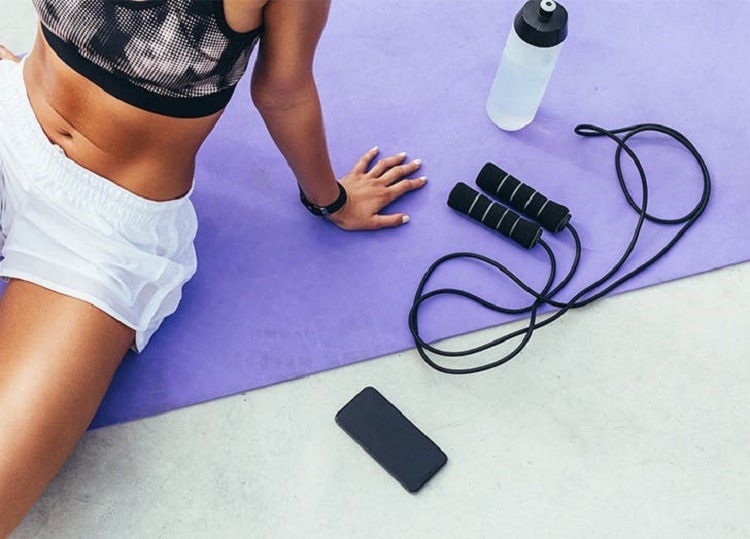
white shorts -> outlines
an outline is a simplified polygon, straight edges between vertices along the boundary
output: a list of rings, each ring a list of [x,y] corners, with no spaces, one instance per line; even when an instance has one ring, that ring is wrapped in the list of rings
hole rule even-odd
[[[60,147],[50,142],[39,125],[28,98],[22,76],[22,64],[0,59],[0,277],[6,282],[12,277],[30,281],[52,290],[86,301],[136,331],[131,349],[140,354],[166,317],[175,311],[181,299],[183,285],[196,273],[197,263],[194,241],[197,230],[197,217],[190,198],[194,186],[181,198],[162,202],[146,199],[82,167],[67,157]]]

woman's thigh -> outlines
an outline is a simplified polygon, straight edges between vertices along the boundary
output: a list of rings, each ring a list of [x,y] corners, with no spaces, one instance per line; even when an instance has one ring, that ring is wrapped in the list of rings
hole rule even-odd
[[[0,535],[10,526],[15,527],[63,464],[88,426],[106,391],[119,364],[135,337],[133,330],[86,302],[52,291],[28,281],[11,279],[0,299],[0,425]]]

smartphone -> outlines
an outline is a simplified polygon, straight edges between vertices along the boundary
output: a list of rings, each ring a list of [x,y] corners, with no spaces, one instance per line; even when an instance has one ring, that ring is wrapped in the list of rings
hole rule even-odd
[[[366,451],[409,492],[417,492],[447,461],[447,456],[438,446],[412,423],[391,403],[373,387],[366,387],[346,404],[336,415],[336,423]]]

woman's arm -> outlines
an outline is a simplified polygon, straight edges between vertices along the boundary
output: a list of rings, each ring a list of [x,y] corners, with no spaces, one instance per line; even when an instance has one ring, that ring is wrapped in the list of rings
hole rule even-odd
[[[286,159],[306,197],[317,206],[330,205],[338,196],[338,188],[329,157],[321,108],[313,73],[313,63],[316,47],[326,23],[330,7],[330,0],[271,0],[264,9],[264,33],[260,43],[259,54],[253,73],[251,88],[253,101],[262,116],[271,136]],[[399,166],[404,160],[405,154],[381,160],[368,174],[365,169],[378,152],[374,149],[363,156],[351,172],[341,180],[348,193],[347,205],[329,218],[344,229],[372,229],[403,224],[405,215],[383,216],[377,215],[382,208],[406,192],[424,186],[424,180],[398,180],[420,168],[418,162]]]
[[[314,54],[321,34],[326,22],[330,5],[330,0],[271,0],[266,6],[264,14],[264,30],[259,49],[259,55],[253,73],[251,89],[253,101],[261,114],[273,139],[286,158],[300,185],[310,201],[319,205],[331,204],[339,195],[328,153],[321,110],[312,70]]]

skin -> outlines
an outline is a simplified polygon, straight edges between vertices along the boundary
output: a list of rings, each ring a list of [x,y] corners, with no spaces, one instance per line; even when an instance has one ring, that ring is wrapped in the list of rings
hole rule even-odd
[[[11,534],[64,463],[89,424],[134,336],[134,331],[88,303],[19,279],[12,278],[0,300],[0,427],[0,538]],[[34,113],[49,140],[62,147],[68,157],[88,169],[145,198],[161,201],[178,198],[188,191],[193,177],[196,153],[222,113],[196,119],[171,118],[135,108],[112,97],[68,67],[49,49],[39,29],[35,44],[24,65],[24,78]],[[234,30],[242,32],[266,25],[252,77],[252,100],[308,199],[319,205],[329,205],[339,196],[328,152],[320,105],[312,69],[314,53],[329,14],[330,0],[224,0],[227,21]],[[381,210],[402,195],[425,185],[426,179],[403,179],[419,170],[419,160],[405,163],[405,153],[380,159],[370,168],[378,153],[377,147],[365,153],[340,181],[347,188],[348,203],[328,219],[344,230],[369,230],[400,226],[409,219],[404,214],[382,215]],[[19,61],[10,51],[0,45],[0,60]]]

